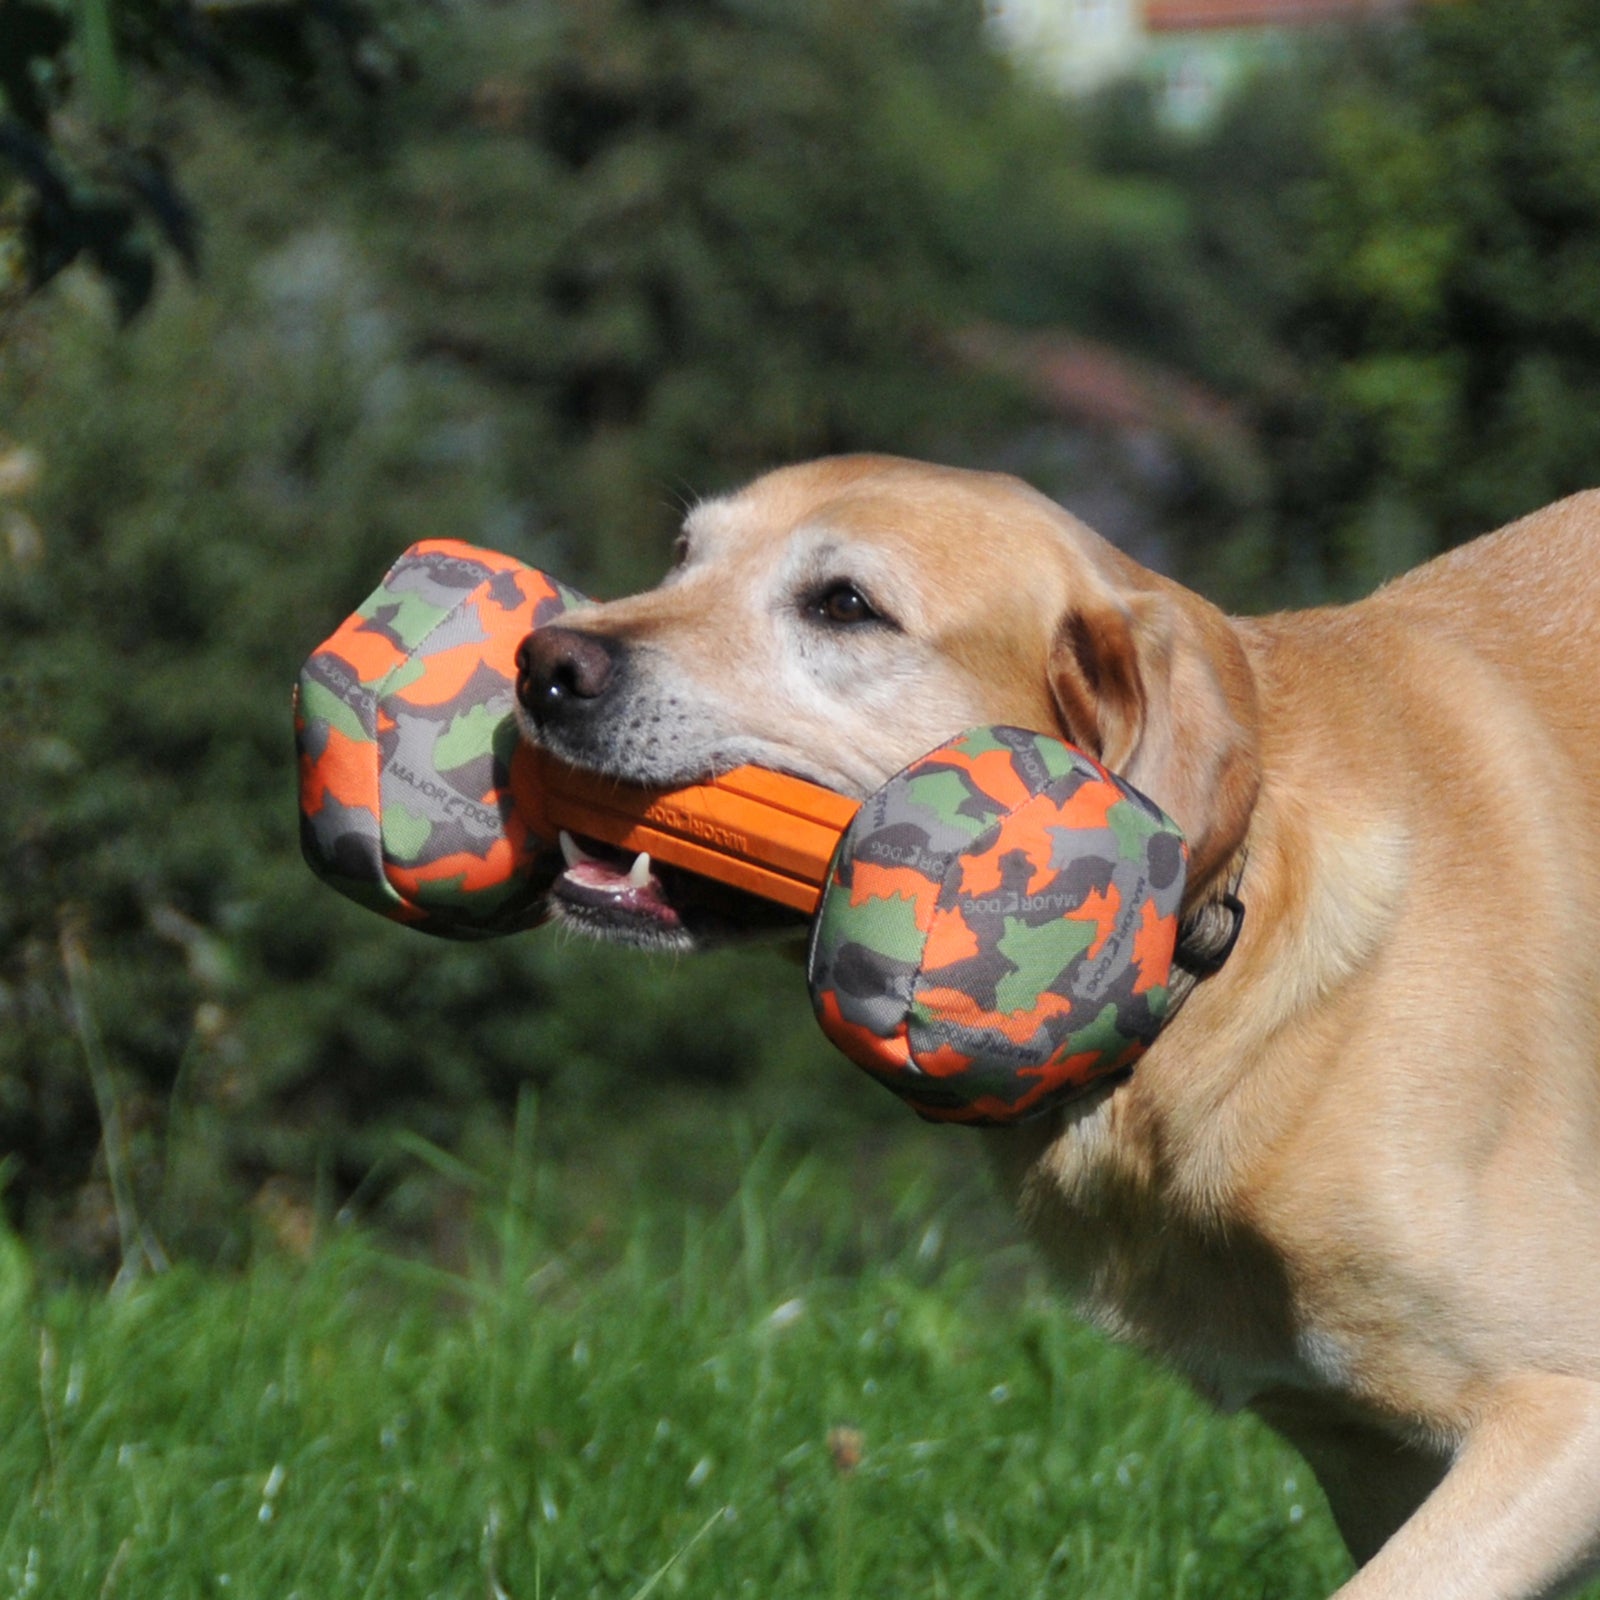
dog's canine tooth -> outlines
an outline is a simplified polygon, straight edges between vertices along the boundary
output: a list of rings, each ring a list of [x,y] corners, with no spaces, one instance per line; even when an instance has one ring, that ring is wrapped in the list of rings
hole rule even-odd
[[[643,889],[648,885],[651,875],[651,858],[648,852],[642,852],[637,855],[627,876],[630,886],[636,889]]]
[[[566,865],[570,868],[575,867],[585,862],[595,859],[582,849],[569,832],[563,829],[558,833],[558,842]]]

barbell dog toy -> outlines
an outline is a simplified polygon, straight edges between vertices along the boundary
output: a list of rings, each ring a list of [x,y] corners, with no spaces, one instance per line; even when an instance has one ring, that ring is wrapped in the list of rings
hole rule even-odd
[[[561,830],[637,852],[812,917],[807,978],[821,1028],[841,1051],[931,1120],[1007,1125],[1039,1114],[1132,1067],[1173,1010],[1173,966],[1187,855],[1179,828],[1148,798],[1078,749],[1048,735],[1007,727],[974,728],[919,759],[862,802],[794,777],[748,766],[678,790],[641,789],[569,767],[523,740],[515,718],[516,651],[523,638],[583,597],[516,559],[449,540],[426,540],[405,551],[369,598],[306,661],[295,693],[303,849],[313,870],[358,903],[425,932],[466,939],[512,934],[545,921],[549,889],[562,870]]]

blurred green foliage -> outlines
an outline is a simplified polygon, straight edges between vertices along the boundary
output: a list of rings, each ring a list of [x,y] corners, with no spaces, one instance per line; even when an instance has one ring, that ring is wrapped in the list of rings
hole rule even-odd
[[[1166,516],[1182,538],[1173,565],[1216,596],[1241,607],[1353,597],[1438,551],[1593,482],[1600,476],[1600,304],[1595,289],[1600,233],[1600,12],[1578,0],[1452,0],[1355,32],[1316,40],[1283,70],[1260,75],[1197,140],[1164,131],[1146,90],[1134,85],[1109,93],[1088,118],[1094,168],[1144,196],[1145,220],[1099,256],[1118,275],[1084,315],[1061,299],[1049,313],[1208,382],[1238,425],[1199,460]]]
[[[1600,11],[1581,0],[1466,1],[1420,8],[1413,25],[1365,32],[1298,83],[1315,106],[1300,142],[1308,161],[1274,197],[1282,216],[1270,248],[1283,258],[1261,319],[1275,348],[1256,376],[1242,379],[1268,471],[1260,525],[1276,550],[1263,561],[1305,597],[1358,594],[1436,551],[1596,481],[1600,468],[1600,57]],[[1255,117],[1258,102],[1245,102],[1234,115]]]
[[[914,150],[861,139],[887,94],[935,96],[957,8],[714,7],[704,12],[624,4],[483,13],[380,108],[360,139],[287,133],[280,119],[191,95],[172,108],[172,153],[211,228],[207,279],[197,290],[177,279],[127,331],[95,313],[96,279],[76,275],[15,320],[0,383],[12,477],[0,595],[7,700],[0,836],[0,1147],[14,1153],[11,1204],[90,1257],[125,1240],[100,1129],[116,1109],[129,1196],[168,1244],[215,1252],[239,1236],[238,1200],[285,1176],[306,1196],[383,1198],[392,1129],[406,1126],[454,1148],[493,1135],[522,1085],[549,1087],[552,1126],[611,1127],[602,1164],[637,1171],[638,1125],[660,1114],[679,1157],[694,1161],[693,1087],[764,1078],[799,1139],[877,1101],[815,1038],[797,971],[774,956],[742,955],[671,967],[538,936],[469,948],[442,945],[348,907],[313,880],[298,858],[287,693],[298,664],[412,539],[444,533],[502,547],[601,593],[654,576],[683,497],[796,453],[869,444],[913,449],[986,407],[989,388],[931,354],[948,275],[925,193],[938,175]],[[69,994],[62,958],[76,940],[84,953],[83,993]],[[905,59],[904,80],[869,68]]]
[[[227,0],[221,4],[166,0],[0,0],[0,312],[79,261],[100,277],[125,324],[146,306],[156,283],[158,247],[165,246],[193,274],[200,260],[199,222],[173,172],[162,138],[166,123],[162,98],[134,95],[130,72],[159,71],[167,89],[182,81],[204,81],[233,95],[272,98],[350,122],[350,102],[369,98],[404,74],[409,62],[371,0]]]
[[[911,1122],[814,1035],[798,972],[776,955],[735,954],[669,966],[538,935],[461,948],[385,924],[317,885],[298,858],[287,692],[299,663],[412,539],[442,533],[499,547],[602,595],[653,581],[685,500],[795,456],[869,446],[976,464],[1041,463],[1053,489],[1093,496],[1108,461],[1128,467],[1141,534],[1187,580],[1238,607],[1340,596],[1598,475],[1600,144],[1600,23],[1579,0],[1457,1],[1261,80],[1200,139],[1172,135],[1137,89],[1071,109],[1031,89],[987,48],[977,5],[953,0],[530,0],[480,8],[395,8],[385,93],[362,89],[352,42],[295,6],[304,52],[245,37],[221,58],[272,93],[217,96],[214,74],[119,34],[125,143],[155,141],[207,228],[204,280],[172,274],[127,331],[116,276],[73,268],[0,322],[0,1144],[11,1211],[86,1261],[116,1258],[134,1207],[167,1247],[226,1254],[244,1237],[243,1200],[288,1192],[297,1206],[378,1205],[400,1226],[437,1229],[439,1198],[391,1165],[398,1127],[459,1151],[493,1145],[521,1088],[541,1090],[550,1139],[575,1151],[574,1185],[642,1182],[657,1163],[689,1186],[727,1168],[706,1097],[736,1085],[796,1142],[882,1141]],[[1206,427],[1095,432],[960,354],[971,327],[1090,336],[1200,400]],[[35,137],[80,125],[83,71],[52,78]]]
[[[0,1475],[21,1508],[0,1522],[0,1565],[13,1593],[148,1595],[508,1596],[622,1600],[691,1593],[706,1600],[911,1594],[983,1600],[1068,1592],[1082,1600],[1326,1595],[1349,1568],[1310,1474],[1253,1417],[1218,1417],[1190,1389],[1065,1317],[1019,1245],[980,1258],[960,1247],[961,1199],[982,1201],[981,1175],[969,1173],[956,1198],[924,1182],[876,1187],[876,1208],[840,1186],[826,1161],[787,1166],[758,1157],[731,1202],[716,1211],[622,1199],[604,1236],[551,1227],[566,1195],[564,1175],[539,1167],[480,1183],[479,1216],[448,1270],[380,1249],[354,1228],[299,1247],[305,1261],[267,1247],[237,1276],[178,1269],[118,1293],[36,1286],[29,1253],[0,1231]]]

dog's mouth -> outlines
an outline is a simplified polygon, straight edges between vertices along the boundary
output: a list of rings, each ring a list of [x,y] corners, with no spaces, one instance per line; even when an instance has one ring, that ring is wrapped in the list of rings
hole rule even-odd
[[[721,944],[804,930],[807,919],[800,913],[676,867],[653,861],[647,853],[634,853],[562,830],[560,842],[564,865],[549,891],[551,907],[561,922],[593,937],[640,948],[684,952]]]

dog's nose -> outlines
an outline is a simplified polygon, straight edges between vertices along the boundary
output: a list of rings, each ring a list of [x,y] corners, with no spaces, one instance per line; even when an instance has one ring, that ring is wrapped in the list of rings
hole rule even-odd
[[[587,709],[606,692],[616,668],[616,646],[611,640],[553,624],[528,633],[517,650],[517,697],[533,718],[540,721]]]

